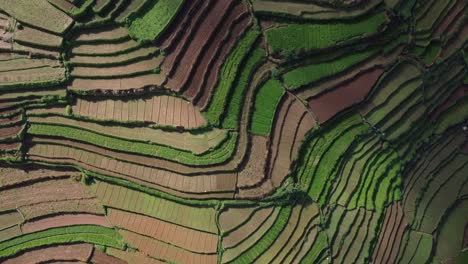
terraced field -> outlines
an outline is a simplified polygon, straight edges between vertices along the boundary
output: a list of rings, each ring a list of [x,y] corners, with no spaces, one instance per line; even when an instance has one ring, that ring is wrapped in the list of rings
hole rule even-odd
[[[201,263],[467,263],[468,252],[468,6],[466,0],[281,0],[4,0],[0,2],[0,263]]]

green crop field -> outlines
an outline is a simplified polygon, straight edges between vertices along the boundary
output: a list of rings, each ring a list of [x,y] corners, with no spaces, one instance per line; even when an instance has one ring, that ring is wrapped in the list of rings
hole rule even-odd
[[[124,263],[222,264],[227,263],[374,264],[466,263],[468,248],[468,21],[466,0],[281,0],[0,0],[0,263]]]

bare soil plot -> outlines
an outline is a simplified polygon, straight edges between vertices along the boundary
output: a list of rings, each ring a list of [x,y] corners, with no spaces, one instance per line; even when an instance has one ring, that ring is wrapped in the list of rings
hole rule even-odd
[[[374,263],[395,263],[398,255],[398,251],[400,247],[400,243],[402,242],[404,232],[406,228],[407,222],[404,216],[402,208],[398,201],[387,208],[385,212],[385,218],[382,225],[382,228],[378,237],[376,246],[375,246],[372,258]]]
[[[118,76],[130,76],[137,75],[142,73],[151,72],[155,69],[158,68],[164,57],[159,56],[152,58],[144,59],[140,61],[127,65],[121,66],[115,66],[113,67],[109,66],[104,68],[98,67],[88,67],[82,66],[74,67],[71,72],[71,76],[75,77],[86,78],[110,78]]]
[[[4,264],[16,264],[21,263],[25,264],[34,263],[43,263],[51,261],[80,261],[87,262],[93,250],[93,246],[89,244],[76,244],[72,245],[66,245],[50,246],[42,248],[34,249],[21,253],[14,257],[4,260]]]
[[[76,164],[91,171],[95,171],[116,177],[135,181],[143,185],[163,190],[167,192],[186,197],[193,197],[193,194],[219,197],[232,197],[232,192],[234,191],[236,178],[234,173],[225,173],[209,174],[194,176],[186,176],[178,173],[151,167],[155,159],[149,157],[146,162],[143,158],[130,155],[123,155],[114,151],[110,155],[102,150],[92,146],[75,143],[69,141],[63,144],[68,145],[44,144],[34,144],[29,151],[29,158],[33,160],[52,161],[62,163],[67,163]],[[138,165],[141,161],[142,158],[144,166]],[[88,152],[94,148],[96,148],[96,152]],[[119,159],[109,158],[109,155]],[[98,154],[100,152],[104,153],[102,155]],[[75,147],[68,147],[71,145]]]
[[[227,231],[231,230],[237,226],[241,223],[245,222],[249,218],[251,214],[255,212],[258,209],[255,207],[232,207],[225,209],[219,216],[219,220],[220,229],[223,231]]]
[[[173,72],[177,66],[178,62],[183,55],[185,50],[190,43],[190,38],[198,25],[199,25],[211,6],[213,5],[213,1],[209,0],[210,1],[198,1],[198,5],[193,1],[195,5],[193,7],[194,13],[188,13],[184,18],[183,25],[178,29],[176,29],[177,41],[173,47],[168,47],[169,52],[162,66],[163,71],[169,75],[173,74]],[[168,44],[164,40],[162,45]],[[169,42],[173,41],[168,39]]]
[[[218,239],[217,235],[197,231],[153,218],[116,209],[108,208],[107,211],[107,216],[109,220],[114,225],[127,230],[147,236],[149,236],[155,239],[193,252],[215,254],[217,250],[217,243]]]
[[[0,209],[5,210],[38,203],[43,202],[73,199],[92,198],[93,196],[84,186],[77,182],[74,182],[68,179],[62,180],[52,180],[44,182],[40,182],[19,188],[10,189],[0,192]]]
[[[199,254],[195,253],[167,244],[163,242],[140,235],[129,231],[121,230],[120,232],[126,241],[135,246],[140,251],[152,257],[178,263],[191,263],[198,264],[196,263],[204,264],[217,263],[217,254]],[[198,243],[196,242],[191,240],[191,243]]]
[[[81,214],[62,214],[64,215],[59,215],[26,222],[21,227],[21,229],[24,234],[31,233],[48,229],[58,227],[70,226],[75,225],[97,225],[107,227],[111,227],[111,226],[103,215]]]
[[[238,244],[245,239],[261,226],[268,218],[273,212],[273,207],[266,208],[260,209],[251,214],[245,223],[244,223],[228,234],[223,237],[222,243],[224,248],[230,248]],[[241,222],[237,224],[241,224]]]
[[[112,256],[109,255],[95,248],[89,260],[91,263],[98,264],[126,264],[127,262],[116,257]]]
[[[206,47],[193,67],[190,76],[186,76],[186,81],[183,85],[185,90],[184,94],[189,98],[193,98],[201,92],[207,93],[209,94],[215,84],[215,81],[222,63],[239,36],[247,27],[248,21],[246,14],[246,7],[241,3],[234,7],[230,13],[225,15],[227,16],[225,20],[222,24],[218,34],[215,34],[213,39]]]
[[[45,181],[53,179],[61,179],[69,178],[72,176],[78,176],[81,174],[77,172],[59,171],[41,169],[28,171],[16,169],[1,169],[0,172],[1,177],[0,182],[0,189],[12,188],[16,186],[21,184],[25,184],[42,181]]]
[[[17,125],[19,126],[16,126],[0,128],[0,138],[9,138],[14,137],[20,133],[23,127],[21,125]]]
[[[18,211],[14,210],[16,211],[2,212],[0,214],[0,230],[2,230],[9,227],[20,224],[23,220],[23,219],[21,215]]]
[[[128,263],[132,263],[132,262],[140,264],[162,264],[166,262],[164,262],[150,257],[142,253],[138,252],[123,251],[121,250],[110,248],[106,248],[106,252],[111,255],[119,258],[119,259],[127,261]]]
[[[150,56],[156,54],[156,49],[152,47],[143,47],[136,50],[117,55],[111,56],[103,56],[81,55],[73,55],[70,59],[71,64],[75,65],[103,67],[109,65],[118,65],[127,64],[134,61],[137,61]],[[156,65],[152,68],[156,68]]]
[[[6,152],[11,151],[19,150],[21,143],[19,142],[15,142],[11,143],[0,143],[0,151]]]
[[[22,214],[26,220],[28,220],[49,215],[54,215],[60,213],[68,214],[79,213],[83,213],[97,215],[105,215],[104,209],[98,200],[94,198],[89,198],[69,199],[63,198],[66,200],[54,201],[49,201],[41,202],[19,207],[18,209]]]
[[[338,113],[363,100],[367,95],[383,72],[383,69],[379,68],[375,68],[361,74],[360,74],[352,80],[350,80],[345,84],[341,85],[330,91],[313,98],[308,101],[308,105],[317,116],[319,122],[323,124]]]
[[[25,69],[21,70],[17,70],[13,72],[0,72],[0,88],[9,85],[14,85],[29,84],[37,82],[58,81],[64,80],[65,76],[65,69],[63,68],[42,67],[42,68]]]
[[[196,103],[201,109],[205,109],[218,79],[220,72],[221,67],[227,56],[229,52],[234,46],[236,42],[235,40],[239,39],[251,22],[249,17],[244,13],[237,17],[229,29],[228,34],[225,35],[223,40],[224,44],[219,51],[218,57],[214,61],[210,62],[210,69],[206,71],[203,81],[203,85],[199,88],[198,97],[199,98]],[[197,73],[194,75],[197,76]]]
[[[103,56],[107,56],[135,49],[137,49],[141,44],[131,39],[129,40],[117,43],[113,43],[91,44],[85,44],[79,45],[71,49],[71,54],[76,55],[84,55]]]
[[[429,114],[430,118],[432,121],[436,121],[438,118],[442,113],[453,105],[455,105],[458,101],[468,95],[468,85],[463,85],[458,88],[443,102],[435,109]]]
[[[128,32],[125,28],[121,27],[111,26],[103,26],[105,27],[94,28],[81,30],[78,35],[74,36],[71,40],[78,42],[91,42],[95,41],[106,42],[116,41],[128,38]]]
[[[265,168],[268,152],[268,138],[262,136],[250,135],[250,151],[247,153],[245,158],[246,160],[245,164],[241,167],[237,177],[237,187],[240,188],[250,187],[255,185],[259,183],[265,179]]]
[[[305,19],[325,20],[330,19],[343,19],[356,17],[365,13],[382,3],[382,0],[375,0],[365,1],[364,5],[361,5],[357,8],[350,7],[346,8],[334,8],[331,6],[317,4],[309,2],[305,3],[301,2],[285,1],[280,2],[269,0],[257,0],[253,2],[253,8],[256,13],[260,14],[278,16],[296,16]]]
[[[270,168],[268,176],[275,187],[279,186],[287,175],[292,162],[296,159],[298,148],[305,135],[315,124],[315,122],[311,114],[302,103],[295,99],[291,99],[290,103],[285,102],[276,111],[277,115],[273,125],[273,132],[271,136],[270,155],[268,166]]]
[[[81,116],[90,117],[101,119],[109,119],[123,121],[140,121],[151,122],[163,126],[182,126],[185,128],[193,128],[203,126],[207,123],[198,109],[194,107],[191,103],[180,98],[172,98],[173,102],[170,106],[168,102],[171,96],[162,95],[160,96],[153,96],[147,99],[140,99],[132,101],[112,99],[97,101],[93,101],[83,98],[78,98],[76,102],[73,106],[73,112]],[[142,113],[134,118],[130,118],[129,108],[132,103],[140,107]],[[97,103],[97,110],[91,111],[89,107],[91,102]],[[168,113],[172,113],[172,119],[166,118]],[[108,108],[112,111],[101,111]],[[108,105],[114,105],[113,109]],[[99,113],[106,113],[100,115]]]
[[[107,79],[92,79],[74,78],[68,89],[74,90],[83,91],[98,91],[103,90],[118,91],[122,91],[135,90],[151,87],[159,87],[164,81],[165,77],[159,74],[147,74],[139,76],[118,78],[106,80]]]
[[[16,29],[13,34],[13,39],[18,42],[27,44],[36,45],[40,47],[43,47],[57,49],[62,45],[63,38],[59,36],[52,34],[24,25],[22,29]]]
[[[166,85],[173,90],[180,91],[183,87],[187,77],[190,76],[192,70],[195,64],[197,64],[201,52],[206,46],[208,41],[217,28],[222,23],[226,13],[232,8],[234,1],[216,1],[208,14],[204,18],[200,25],[194,31],[189,34],[194,34],[192,39],[190,39],[190,44],[182,51],[184,55],[177,55],[182,56],[177,62],[177,68],[173,71],[169,71],[170,77]],[[203,32],[203,34],[195,34],[197,32]]]

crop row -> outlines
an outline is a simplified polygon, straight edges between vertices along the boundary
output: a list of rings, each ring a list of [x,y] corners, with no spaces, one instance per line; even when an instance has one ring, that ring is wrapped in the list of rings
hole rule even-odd
[[[236,147],[237,137],[237,133],[230,133],[224,142],[215,149],[205,154],[198,155],[185,151],[176,150],[169,147],[131,141],[112,137],[83,129],[77,128],[72,126],[32,123],[28,130],[28,134],[33,135],[51,136],[80,141],[110,149],[125,152],[161,158],[189,165],[210,165],[222,163],[231,157]]]
[[[234,81],[240,70],[239,68],[243,61],[249,53],[249,51],[257,38],[259,33],[254,29],[250,29],[244,33],[244,35],[237,43],[226,59],[222,66],[218,77],[218,81],[212,93],[212,95],[207,108],[205,109],[207,118],[210,123],[215,126],[219,126],[221,115],[223,114],[227,101],[228,96],[232,88]]]

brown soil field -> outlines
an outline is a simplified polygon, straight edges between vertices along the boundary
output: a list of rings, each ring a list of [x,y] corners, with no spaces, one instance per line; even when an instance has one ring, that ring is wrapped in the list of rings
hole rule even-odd
[[[353,79],[346,83],[337,87],[333,90],[327,92],[309,100],[308,105],[316,115],[320,123],[323,124],[338,113],[355,104],[363,100],[367,95],[383,72],[383,69],[379,68],[374,68],[366,72],[360,74]]]
[[[248,151],[245,158],[246,162],[240,169],[237,176],[237,188],[241,188],[250,187],[255,185],[259,183],[265,179],[265,168],[268,152],[268,138],[260,136],[249,135],[250,141],[250,151]]]
[[[42,31],[28,26],[23,26],[23,29],[19,30],[15,30],[13,34],[13,38],[15,41],[27,44],[32,44],[42,46],[52,47],[58,49],[62,43],[63,39],[59,36]]]
[[[404,47],[401,45],[388,54],[376,56],[370,58],[361,63],[359,67],[354,67],[348,71],[340,75],[325,81],[300,90],[294,93],[300,98],[304,100],[309,100],[309,99],[334,88],[347,83],[355,78],[362,73],[370,70],[376,68],[383,68],[388,66],[393,63],[397,59]]]
[[[231,207],[233,208],[228,208],[223,211],[220,215],[219,217],[219,221],[220,229],[223,231],[228,231],[234,228],[240,223],[246,220],[251,214],[255,212],[256,208],[257,207],[239,207],[241,208]]]
[[[199,92],[201,88],[207,85],[211,91],[211,86],[215,83],[207,83],[203,84],[206,79],[206,75],[210,74],[211,71],[218,72],[218,69],[226,56],[230,48],[226,49],[225,46],[232,47],[240,31],[238,32],[232,32],[233,28],[237,25],[236,19],[246,13],[246,8],[242,3],[236,5],[229,14],[226,14],[226,18],[220,25],[219,33],[213,35],[213,39],[208,43],[206,48],[202,50],[199,58],[195,64],[193,65],[191,73],[187,75],[183,81],[182,86],[185,91],[184,95],[189,98],[194,98]]]
[[[2,212],[0,214],[0,230],[2,230],[8,227],[19,224],[23,221],[23,219],[21,215],[18,211],[14,210],[16,211]]]
[[[208,264],[213,263],[217,263],[217,254],[198,254],[161,242],[157,240],[142,236],[132,232],[121,230],[120,232],[126,241],[137,248],[141,252],[149,255],[156,258],[178,263]],[[197,243],[195,242],[189,242],[192,243]]]
[[[441,23],[438,24],[432,35],[437,37],[443,34],[447,34],[447,33],[451,32],[451,27],[456,23],[454,22],[463,17],[462,12],[467,4],[467,2],[462,0],[458,0],[455,5],[451,8],[449,12],[444,18]]]
[[[21,184],[28,184],[36,182],[45,181],[53,179],[62,179],[69,178],[73,176],[79,176],[80,174],[79,172],[63,171],[56,171],[44,169],[32,170],[28,171],[16,169],[0,169],[1,174],[8,177],[3,177],[0,182],[0,189],[4,189],[13,188]]]
[[[129,60],[144,58],[156,53],[156,49],[150,46],[148,47],[143,47],[133,51],[118,55],[110,56],[103,56],[81,55],[75,55],[70,58],[70,62],[74,65],[80,65],[84,64],[102,67],[103,65],[110,64],[123,64],[128,63]]]
[[[7,117],[0,117],[0,124],[4,125],[4,124],[17,122],[21,120],[22,118],[22,116],[19,111],[18,113]]]
[[[38,217],[42,217],[46,215],[54,215],[58,213],[84,213],[96,215],[103,215],[105,214],[104,210],[97,199],[93,198],[81,198],[79,199],[70,199],[58,201],[47,201],[19,207],[18,209],[22,214],[26,220],[33,219]]]
[[[96,80],[94,79],[90,79],[74,78],[68,89],[74,90],[87,91],[100,91],[104,90],[117,91],[126,91],[136,89],[136,90],[154,86],[159,87],[163,82],[165,78],[162,74],[146,74],[141,76],[110,79],[109,80],[103,79]]]
[[[21,143],[19,142],[16,142],[12,143],[0,143],[0,151],[4,151],[4,152],[8,151],[17,150],[21,145]]]
[[[90,67],[80,66],[74,67],[70,74],[73,76],[78,76],[82,78],[111,78],[117,76],[126,76],[142,72],[146,72],[151,71],[159,66],[163,59],[162,55],[157,57],[142,60],[137,62],[122,66],[109,66],[104,68],[98,67]]]
[[[385,217],[382,227],[383,228],[378,236],[377,243],[374,250],[372,258],[374,263],[395,263],[397,258],[404,231],[405,231],[407,223],[406,219],[404,217],[402,208],[399,202],[395,202],[390,206],[386,208]]]
[[[20,229],[19,225],[16,225],[0,230],[0,242],[6,241],[8,240],[22,235],[21,229]]]
[[[23,206],[35,204],[43,202],[76,199],[89,198],[93,197],[86,188],[86,187],[77,182],[67,179],[62,180],[53,180],[41,182],[19,188],[10,189],[0,192],[0,210],[7,210],[17,208]]]
[[[248,26],[251,22],[248,16],[244,13],[239,16],[236,19],[229,30],[230,35],[225,35],[225,39],[222,41],[226,43],[222,47],[216,60],[212,62],[210,66],[209,65],[210,70],[207,70],[207,76],[206,73],[203,82],[199,90],[199,92],[196,98],[196,105],[202,109],[206,109],[209,99],[216,84],[217,79],[219,75],[219,70],[220,70],[225,59],[229,52],[233,47],[235,43],[235,39],[238,39]]]
[[[314,126],[315,122],[312,116],[305,106],[302,103],[295,99],[291,99],[290,104],[286,98],[286,102],[277,109],[277,115],[273,125],[273,131],[271,136],[270,155],[268,166],[270,169],[268,175],[275,187],[279,186],[287,175],[292,162],[296,159],[296,157],[299,145],[307,132]]]
[[[37,148],[34,146],[30,149],[29,154],[48,158],[58,158],[73,159],[77,161],[110,171],[131,176],[143,180],[173,189],[190,193],[202,193],[206,191],[210,192],[233,191],[235,187],[235,174],[231,173],[223,173],[195,176],[185,176],[175,172],[170,172],[156,167],[148,168],[151,164],[151,160],[156,160],[153,158],[146,158],[133,155],[126,155],[119,152],[112,152],[89,145],[67,141],[62,141],[65,146],[55,145],[43,145],[44,149]],[[136,164],[132,164],[133,160],[137,163],[143,159],[143,167]],[[52,140],[40,140],[43,142],[58,142],[51,139]],[[88,151],[91,151],[107,156],[103,157]],[[113,159],[106,157],[116,157],[119,161]],[[72,145],[74,148],[67,147]]]
[[[429,116],[432,121],[436,121],[441,114],[446,110],[456,103],[458,100],[463,98],[468,95],[468,85],[463,85],[458,88],[454,90],[454,91],[449,97],[430,113],[429,112]]]
[[[189,77],[198,61],[202,51],[205,49],[207,44],[211,39],[218,26],[223,24],[226,13],[232,8],[234,1],[215,1],[212,8],[206,16],[205,14],[203,21],[197,26],[196,30],[191,31],[190,34],[194,34],[190,40],[190,44],[183,50],[183,54],[177,56],[181,56],[177,62],[177,68],[173,71],[169,72],[169,78],[166,85],[172,90],[177,91],[182,91],[187,78]]]
[[[74,47],[70,52],[74,55],[111,55],[114,53],[120,52],[124,50],[133,49],[139,46],[138,42],[132,40],[128,40],[123,42],[118,43],[92,44],[85,44]]]
[[[40,81],[55,80],[60,80],[64,78],[64,74],[65,72],[63,68],[53,68],[45,67],[43,68],[35,68],[31,69],[17,70],[13,72],[0,72],[0,81],[2,84],[25,83]]]
[[[163,33],[157,41],[157,45],[163,49],[170,50],[172,51],[174,47],[183,36],[186,31],[187,26],[189,26],[195,16],[196,12],[200,9],[200,5],[206,1],[195,0],[193,1],[185,1],[180,9],[180,15],[178,15]]]
[[[68,226],[79,225],[97,225],[107,227],[111,227],[111,226],[104,216],[100,215],[84,214],[64,214],[36,220],[31,221],[24,223],[21,227],[23,233],[31,233],[48,229],[52,228]]]
[[[48,263],[51,261],[80,261],[87,262],[93,250],[93,246],[89,244],[76,244],[72,245],[65,245],[51,246],[38,249],[34,249],[20,254],[12,258],[4,260],[3,264],[21,264],[44,263]]]
[[[454,29],[451,33],[450,31],[450,36],[447,40],[447,43],[445,47],[443,47],[442,52],[440,58],[445,59],[452,55],[454,51],[459,49],[459,48],[463,46],[466,41],[468,34],[468,24],[465,23],[465,24],[458,29]]]
[[[100,41],[109,41],[121,39],[128,37],[128,32],[125,28],[121,27],[111,26],[106,26],[104,27],[94,28],[81,30],[78,35],[77,35],[72,38],[73,40],[82,42],[99,40]]]
[[[273,211],[273,207],[261,209],[255,212],[247,222],[238,228],[227,235],[223,237],[222,243],[224,248],[229,248],[234,246],[238,244],[250,235],[261,226],[272,213]]]
[[[187,20],[181,28],[178,34],[182,34],[177,38],[177,41],[174,47],[169,47],[168,50],[169,52],[162,66],[163,71],[167,73],[170,77],[171,76],[179,63],[182,56],[190,43],[190,40],[194,32],[196,32],[196,29],[202,21],[206,14],[213,4],[213,1],[210,0],[206,1],[202,1],[202,6],[194,9],[195,13],[186,15]]]
[[[94,264],[126,264],[127,262],[118,258],[109,255],[97,249],[94,249],[94,250],[89,261]]]
[[[201,232],[174,224],[149,217],[116,209],[107,208],[107,217],[112,223],[112,224],[124,229],[153,238],[160,241],[195,252],[202,253],[216,254],[218,237],[217,235]]]
[[[106,251],[107,253],[119,258],[119,259],[127,261],[128,263],[149,264],[162,264],[167,263],[156,259],[155,259],[136,251],[136,252],[123,251],[111,248],[107,248]]]

